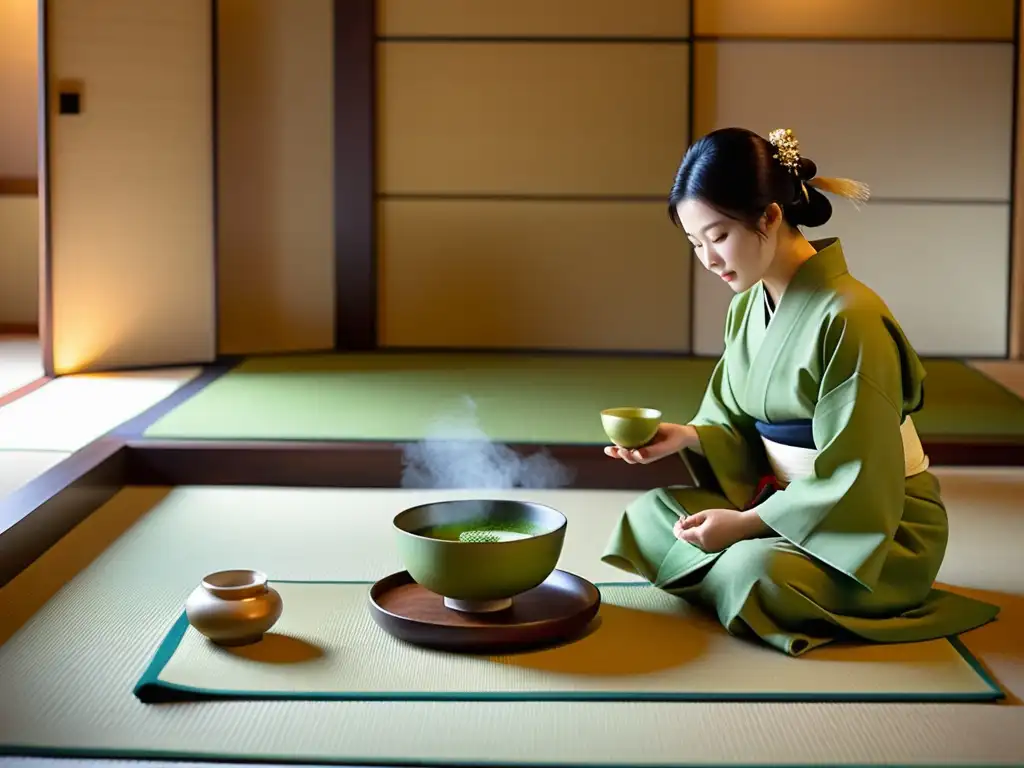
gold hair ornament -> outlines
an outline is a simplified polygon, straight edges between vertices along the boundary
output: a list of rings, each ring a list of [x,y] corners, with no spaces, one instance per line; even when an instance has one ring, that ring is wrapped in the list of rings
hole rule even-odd
[[[852,179],[831,177],[817,177],[806,182],[819,189],[847,199],[858,209],[860,204],[865,203],[870,199],[870,188],[865,184]]]
[[[799,147],[799,141],[793,134],[792,129],[777,129],[770,132],[769,141],[777,149],[772,159],[776,159],[793,174],[798,176],[800,160]]]
[[[859,203],[866,203],[870,197],[869,185],[851,179],[830,177],[815,177],[806,182],[816,188],[850,200],[855,207],[859,208]],[[769,141],[777,149],[773,157],[790,172],[799,178],[800,159],[799,142],[791,129],[775,129],[769,133]],[[804,188],[805,199],[807,194]]]

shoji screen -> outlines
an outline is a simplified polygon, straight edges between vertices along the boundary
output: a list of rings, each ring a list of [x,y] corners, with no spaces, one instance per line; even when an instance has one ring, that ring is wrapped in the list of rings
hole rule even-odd
[[[39,256],[37,179],[38,169],[37,153],[39,144],[37,140],[38,0],[0,0],[0,326],[32,326],[38,322],[38,286]]]
[[[378,145],[380,344],[388,347],[548,348],[685,351],[689,349],[690,256],[685,242],[668,222],[664,201],[676,166],[688,140],[689,10],[680,0],[558,0],[521,0],[512,4],[471,0],[381,0],[379,6]]]
[[[47,83],[48,169],[45,181],[48,210],[53,355],[56,373],[110,368],[207,361],[215,355],[212,19],[210,0],[48,0],[45,18]],[[61,113],[59,93],[80,94],[80,111]]]
[[[836,201],[834,218],[825,227],[806,231],[809,237],[841,236],[852,271],[884,296],[920,352],[931,355],[1003,356],[1007,345],[1010,242],[1014,51],[1012,0],[917,0],[894,3],[870,0],[816,4],[795,1],[756,4],[751,0],[695,0],[695,129],[698,134],[726,125],[743,125],[763,134],[777,127],[792,127],[823,175],[850,176],[871,184],[874,200],[859,212],[843,201]],[[696,353],[717,354],[721,349],[724,312],[731,293],[700,269],[694,283]]]

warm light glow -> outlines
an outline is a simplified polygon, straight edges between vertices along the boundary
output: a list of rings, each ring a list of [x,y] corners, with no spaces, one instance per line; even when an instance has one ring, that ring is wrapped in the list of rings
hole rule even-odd
[[[0,121],[0,177],[17,178],[34,178],[37,174],[37,121],[38,45],[38,0],[0,0],[0,114],[4,115]]]
[[[168,397],[202,371],[198,368],[187,368],[108,374],[94,374],[62,377],[0,409],[0,450],[50,450],[75,451]]]
[[[776,0],[770,3],[758,3],[751,0],[693,0],[695,33],[707,35],[738,35],[756,37],[779,35],[790,37],[911,38],[965,38],[1013,40],[1013,0],[900,0],[894,3],[887,0]]]
[[[92,0],[59,3],[47,19],[47,33],[56,63],[53,80],[80,80],[84,85],[84,111],[80,117],[58,117],[49,127],[51,174],[47,181],[52,290],[51,302],[54,364],[57,373],[79,373],[114,368],[197,363],[212,360],[216,353],[214,274],[211,18],[208,2],[139,3],[135,0]]]

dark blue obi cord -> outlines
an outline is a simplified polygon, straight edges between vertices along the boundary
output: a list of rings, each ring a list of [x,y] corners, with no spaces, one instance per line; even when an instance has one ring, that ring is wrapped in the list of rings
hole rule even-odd
[[[813,437],[812,420],[798,420],[776,423],[755,422],[755,427],[760,435],[770,441],[787,446],[812,449],[816,448]]]

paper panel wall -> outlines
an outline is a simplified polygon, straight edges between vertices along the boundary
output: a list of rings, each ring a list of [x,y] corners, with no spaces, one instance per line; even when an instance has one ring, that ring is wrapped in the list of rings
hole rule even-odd
[[[48,18],[49,128],[49,211],[54,365],[58,374],[94,369],[207,361],[215,355],[212,21],[209,0],[88,0],[50,0]],[[81,95],[81,114],[57,114],[58,89],[78,90]]]
[[[688,137],[688,53],[687,44],[558,43],[388,42],[380,44],[378,84],[378,190],[381,194],[516,195],[665,195]]]
[[[377,4],[379,34],[386,36],[483,37],[676,37],[689,35],[689,3],[685,0],[637,0],[627,3],[617,0],[519,0],[515,2],[499,2],[495,0],[379,0]]]
[[[694,32],[699,35],[766,37],[770,36],[885,39],[900,38],[935,39],[995,39],[1009,41],[1013,38],[1014,0],[898,0],[831,0],[825,3],[802,0],[774,0],[768,4],[746,0],[694,0]]]
[[[627,202],[438,200],[387,200],[380,205],[381,344],[385,346],[684,351],[688,348],[689,249],[668,221],[663,203]]]
[[[218,242],[219,352],[233,354],[329,349],[334,347],[335,320],[333,0],[218,0]]]
[[[843,233],[860,252],[859,258],[885,292],[925,354],[1000,355],[1005,354],[1009,255],[1010,161],[1012,154],[1013,46],[997,43],[857,43],[730,41],[698,43],[695,54],[696,134],[727,125],[743,125],[766,135],[773,128],[790,127],[797,133],[803,152],[817,163],[820,175],[850,176],[870,184],[874,198],[862,216],[851,219],[848,202],[835,199],[836,217],[827,226],[805,233],[811,238]],[[701,354],[719,354],[727,296],[722,287],[699,277],[694,283],[694,351]],[[935,324],[936,303],[914,297],[926,285],[928,295],[947,302],[959,295],[959,306],[972,317],[955,332],[939,332]],[[757,68],[787,73],[787,90],[799,95],[830,94],[827,98],[783,98],[746,74]],[[981,279],[973,264],[986,271]],[[924,283],[907,279],[920,274]]]

